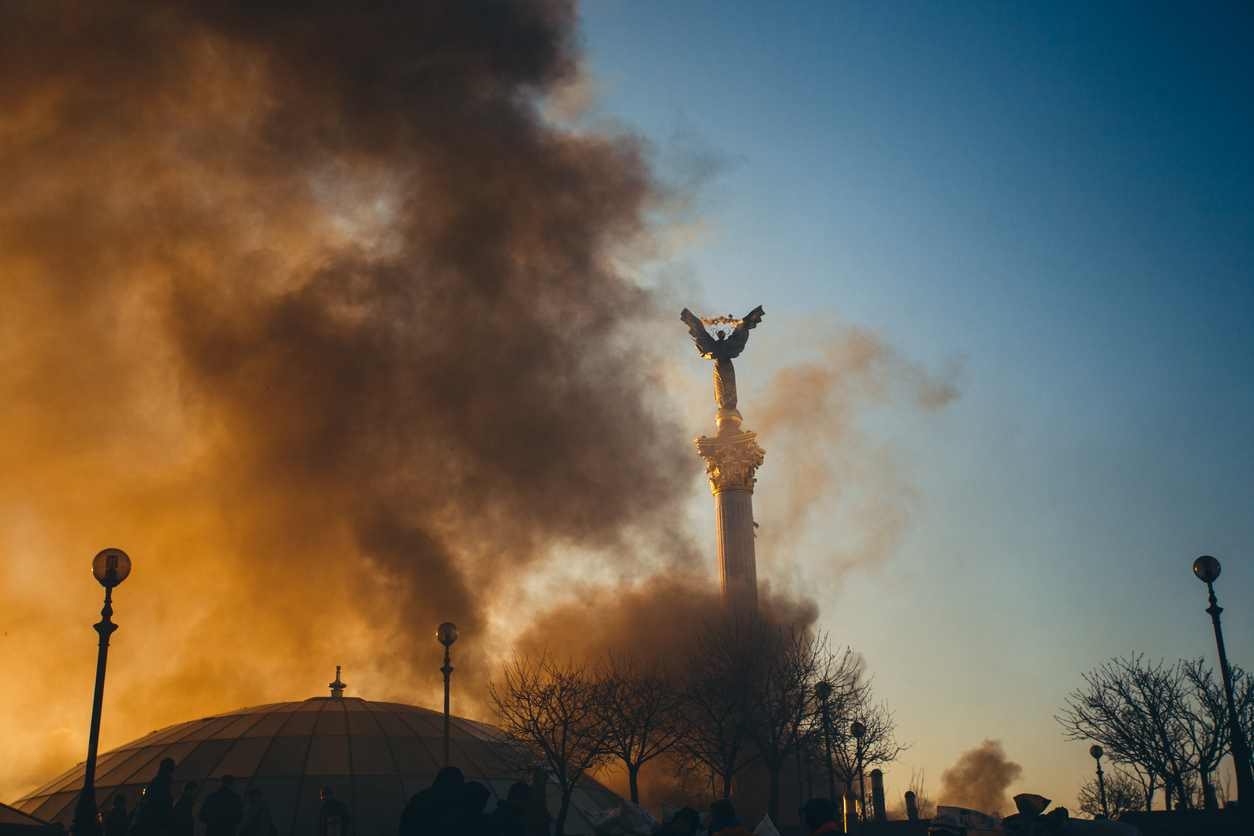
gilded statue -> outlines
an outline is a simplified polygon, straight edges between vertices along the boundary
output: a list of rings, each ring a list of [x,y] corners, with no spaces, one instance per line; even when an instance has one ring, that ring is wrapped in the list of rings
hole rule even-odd
[[[702,357],[714,360],[714,387],[720,415],[733,415],[738,419],[736,382],[732,359],[740,355],[746,345],[749,333],[761,320],[764,314],[762,307],[758,306],[742,319],[737,320],[729,316],[703,320],[697,317],[685,308],[679,317],[686,324]],[[717,330],[717,339],[706,330],[705,324],[735,324],[730,334],[723,330]],[[739,420],[733,423],[738,426]]]

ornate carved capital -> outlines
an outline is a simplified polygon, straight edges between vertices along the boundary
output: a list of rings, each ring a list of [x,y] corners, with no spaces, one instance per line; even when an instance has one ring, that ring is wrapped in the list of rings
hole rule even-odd
[[[727,490],[736,490],[752,493],[755,482],[755,470],[763,464],[765,451],[757,445],[755,432],[745,432],[740,434],[698,438],[695,442],[699,453],[707,462],[707,473],[712,492],[716,495]]]

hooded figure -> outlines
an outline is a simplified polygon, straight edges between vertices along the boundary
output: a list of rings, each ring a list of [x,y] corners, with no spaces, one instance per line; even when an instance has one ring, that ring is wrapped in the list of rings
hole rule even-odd
[[[487,787],[476,781],[470,781],[464,785],[461,804],[458,809],[444,818],[435,828],[435,836],[501,836],[501,831],[494,817],[482,812],[492,793]]]
[[[720,800],[713,803],[710,809],[711,823],[708,829],[709,836],[751,836],[750,831],[740,823],[732,804],[726,800]]]
[[[465,784],[462,772],[456,767],[444,767],[437,774],[430,788],[414,794],[403,811],[398,831],[398,836],[433,836],[437,824],[443,819],[461,806],[463,788]]]

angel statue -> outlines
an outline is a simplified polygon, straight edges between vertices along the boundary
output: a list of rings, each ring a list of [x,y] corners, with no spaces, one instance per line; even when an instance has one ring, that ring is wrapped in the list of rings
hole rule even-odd
[[[738,320],[728,317],[720,317],[709,320],[701,320],[685,308],[679,317],[688,326],[697,348],[703,358],[715,360],[714,375],[715,396],[720,410],[736,411],[737,393],[732,359],[740,355],[746,345],[749,333],[761,320],[764,314],[762,307],[758,306],[742,319]],[[717,339],[711,336],[704,326],[708,324],[736,324],[729,337],[724,330],[716,331]]]

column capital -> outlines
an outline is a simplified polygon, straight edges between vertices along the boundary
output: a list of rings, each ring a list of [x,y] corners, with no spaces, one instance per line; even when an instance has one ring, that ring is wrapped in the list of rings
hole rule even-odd
[[[744,432],[712,437],[703,436],[695,440],[700,455],[706,460],[708,481],[714,495],[730,490],[753,492],[756,469],[763,464],[765,451],[756,444],[756,432]]]

